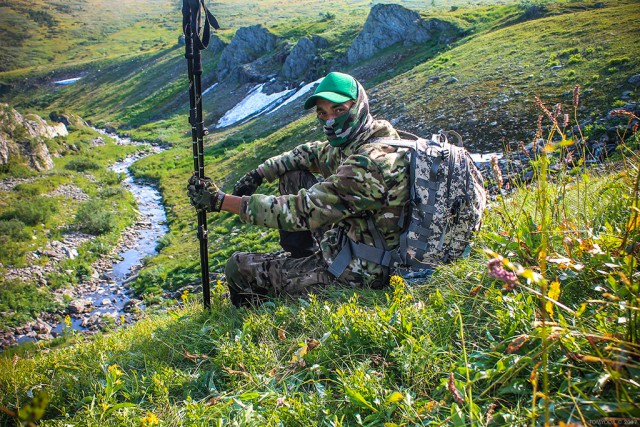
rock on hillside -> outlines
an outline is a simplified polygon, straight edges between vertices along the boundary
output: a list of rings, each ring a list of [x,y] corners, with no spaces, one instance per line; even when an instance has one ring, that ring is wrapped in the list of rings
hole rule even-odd
[[[240,83],[264,80],[265,77],[261,76],[257,69],[262,68],[259,60],[265,55],[274,51],[278,43],[278,38],[260,25],[239,28],[229,45],[224,48],[217,66],[217,77],[220,82],[230,77]]]
[[[51,169],[54,165],[49,151],[44,141],[59,136],[66,136],[68,132],[64,123],[49,124],[42,118],[34,114],[22,115],[6,104],[0,104],[0,165],[5,165],[12,161],[26,161],[30,166],[38,171]]]
[[[323,59],[318,55],[318,51],[329,46],[328,41],[322,37],[315,35],[311,37],[304,37],[300,39],[287,57],[282,68],[281,77],[286,80],[303,81],[311,81],[316,79],[323,70]]]
[[[370,58],[380,51],[395,44],[400,43],[406,46],[424,43],[435,38],[441,43],[450,43],[460,36],[460,32],[457,27],[449,23],[436,19],[425,20],[416,12],[395,4],[376,4],[371,10],[362,30],[355,39],[347,52],[347,63],[352,64]]]

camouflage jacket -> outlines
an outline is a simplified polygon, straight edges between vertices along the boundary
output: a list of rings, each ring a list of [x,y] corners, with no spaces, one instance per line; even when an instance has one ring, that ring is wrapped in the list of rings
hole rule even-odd
[[[373,245],[373,239],[367,225],[367,216],[371,215],[377,228],[384,238],[389,249],[396,248],[399,243],[399,220],[407,211],[409,196],[408,158],[407,149],[395,147],[381,143],[367,143],[351,144],[344,147],[333,147],[326,141],[316,141],[301,145],[288,152],[270,159],[258,167],[268,181],[273,181],[286,172],[294,170],[307,170],[321,175],[324,179],[307,190],[303,189],[296,195],[272,196],[257,194],[243,197],[240,215],[243,222],[291,231],[308,230],[333,227],[324,234],[321,247],[325,261],[331,263],[341,248],[344,234],[354,241]],[[365,285],[379,287],[382,273],[380,266],[363,260],[353,259],[338,281],[353,286]],[[373,124],[371,133],[366,140],[383,137],[399,140],[398,134],[388,122],[376,120]]]

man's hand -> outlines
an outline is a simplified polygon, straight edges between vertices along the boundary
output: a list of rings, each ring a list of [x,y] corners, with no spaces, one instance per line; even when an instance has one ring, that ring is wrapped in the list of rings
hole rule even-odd
[[[257,169],[249,172],[240,179],[235,185],[233,191],[233,195],[238,196],[249,196],[255,193],[256,189],[263,183],[263,178]]]
[[[225,195],[215,184],[210,178],[206,177],[199,179],[195,173],[189,179],[187,187],[187,194],[190,200],[191,205],[195,207],[199,211],[220,212]]]

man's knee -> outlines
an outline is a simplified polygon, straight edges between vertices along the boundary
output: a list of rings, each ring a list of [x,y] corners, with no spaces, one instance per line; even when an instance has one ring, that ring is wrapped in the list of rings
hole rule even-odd
[[[226,278],[229,283],[238,283],[239,279],[241,279],[239,268],[238,258],[240,254],[239,252],[235,252],[227,261],[225,268],[225,274]]]
[[[302,189],[308,189],[319,181],[317,179],[311,172],[304,170],[296,170],[294,171],[288,171],[281,176],[279,182],[279,191],[281,195],[296,194]]]
[[[241,260],[243,253],[235,252],[228,260],[225,267],[225,275],[229,291],[230,299],[233,305],[237,307],[248,305],[250,301],[246,296],[247,290],[247,286],[241,274],[240,270]]]

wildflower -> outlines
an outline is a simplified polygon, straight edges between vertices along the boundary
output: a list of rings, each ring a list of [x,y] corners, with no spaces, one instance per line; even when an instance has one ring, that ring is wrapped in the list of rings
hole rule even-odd
[[[487,267],[489,271],[489,275],[500,281],[504,282],[504,289],[507,290],[514,289],[517,283],[517,276],[514,272],[506,271],[500,258],[493,258],[487,262]]]
[[[464,400],[462,396],[458,390],[455,385],[453,373],[450,373],[448,384],[448,389],[452,395],[455,401],[460,405],[464,405]]]
[[[569,124],[569,114],[564,114],[564,116],[563,127],[566,128]]]
[[[497,406],[497,404],[495,403],[491,403],[488,408],[488,410],[486,416],[486,423],[487,425],[491,424],[491,423],[493,419],[493,415]]]
[[[550,111],[544,104],[537,96],[533,97],[535,98],[537,104],[543,111],[556,127],[559,127],[556,119],[552,113]],[[539,122],[541,121],[540,119]]]
[[[158,418],[154,413],[148,412],[146,417],[145,417],[141,419],[141,423],[143,427],[150,427],[158,425],[160,421]]]
[[[108,370],[112,375],[116,377],[116,378],[121,376],[124,374],[119,368],[117,365],[118,364],[108,365]]]
[[[626,116],[631,118],[635,118],[636,116],[631,112],[624,109],[615,109],[617,110],[613,110],[608,114],[611,116]]]
[[[536,147],[535,143],[536,143],[538,139],[542,138],[543,132],[542,126],[542,122],[543,116],[539,114],[537,121],[537,128],[536,133],[534,137],[534,152],[536,151]]]
[[[557,118],[561,116],[562,114],[562,104],[557,102],[554,108],[554,117]]]
[[[504,182],[502,174],[498,163],[498,159],[496,155],[491,158],[491,168],[493,176],[497,184],[499,189],[503,188]]]
[[[577,85],[574,87],[573,94],[573,107],[577,109],[579,105],[580,91],[580,87],[581,86]]]
[[[72,324],[72,322],[70,316],[67,314],[64,319],[64,322],[67,328],[71,328]]]

